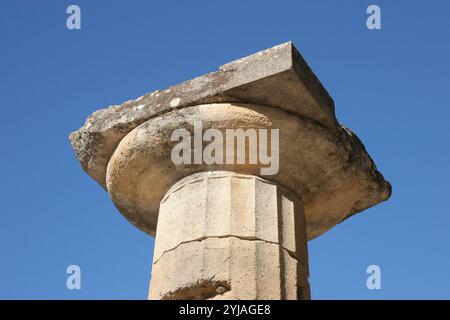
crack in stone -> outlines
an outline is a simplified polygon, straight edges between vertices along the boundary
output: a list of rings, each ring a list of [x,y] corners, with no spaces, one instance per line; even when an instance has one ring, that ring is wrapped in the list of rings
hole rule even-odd
[[[306,268],[305,264],[301,261],[293,251],[286,248],[280,244],[276,242],[266,240],[255,237],[244,236],[230,235],[224,235],[220,236],[205,236],[195,239],[181,242],[174,247],[163,251],[159,258],[156,259],[153,263],[153,265],[156,265],[166,253],[170,252],[175,250],[181,246],[190,243],[197,242],[201,242],[207,239],[218,239],[235,238],[240,240],[251,241],[259,241],[267,243],[276,245],[285,251],[303,267],[301,268]]]

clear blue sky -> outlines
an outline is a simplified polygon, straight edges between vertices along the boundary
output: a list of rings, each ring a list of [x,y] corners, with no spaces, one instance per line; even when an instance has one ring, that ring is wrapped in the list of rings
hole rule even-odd
[[[113,299],[146,299],[150,273],[153,239],[133,227],[116,210],[105,191],[81,170],[68,141],[68,134],[81,126],[87,116],[97,109],[122,102],[217,69],[219,65],[292,39],[335,101],[338,119],[357,133],[382,172],[393,185],[393,194],[390,200],[349,219],[321,237],[309,243],[312,297],[316,299],[450,298],[450,140],[449,76],[450,72],[450,5],[448,1],[204,1],[9,1],[0,2],[0,88],[2,124],[0,203],[0,298]],[[82,13],[82,30],[66,30],[66,7],[72,3],[80,5]],[[382,9],[382,30],[371,31],[366,28],[366,7],[377,3]],[[82,271],[82,290],[66,290],[66,266],[78,264]],[[382,290],[366,289],[366,267],[372,264],[380,265],[382,273]]]

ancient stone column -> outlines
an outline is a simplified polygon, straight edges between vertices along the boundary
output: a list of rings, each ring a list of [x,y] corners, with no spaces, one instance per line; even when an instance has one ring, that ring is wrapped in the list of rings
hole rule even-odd
[[[333,101],[293,45],[289,42],[222,66],[220,70],[182,83],[163,91],[158,90],[131,101],[94,112],[81,129],[71,134],[71,143],[84,170],[107,190],[118,210],[135,226],[152,236],[156,236],[149,299],[310,299],[307,241],[315,238],[349,217],[389,198],[391,189],[354,133],[339,124],[335,117]],[[188,147],[182,151],[182,162],[174,160],[174,152],[181,143],[177,131],[189,136]],[[227,136],[229,132],[244,134],[241,145],[237,136]],[[262,146],[267,146],[269,153],[264,154]]]
[[[149,299],[206,299],[211,298],[234,299],[296,299],[309,297],[306,229],[302,203],[295,195],[277,184],[253,175],[238,174],[228,171],[210,171],[191,175],[177,182],[166,194],[160,206]]]

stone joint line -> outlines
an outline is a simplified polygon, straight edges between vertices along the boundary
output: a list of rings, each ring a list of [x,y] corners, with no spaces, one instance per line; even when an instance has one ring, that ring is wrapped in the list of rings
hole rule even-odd
[[[195,242],[199,242],[203,241],[207,239],[214,239],[235,238],[240,240],[249,241],[259,241],[267,243],[276,245],[285,251],[294,259],[301,265],[302,269],[306,270],[307,269],[303,261],[300,260],[294,252],[288,249],[276,242],[265,240],[255,237],[249,237],[233,235],[225,235],[221,236],[205,236],[195,239],[181,242],[174,247],[163,251],[160,257],[156,259],[153,263],[154,265],[167,253],[175,250],[181,246],[190,243]]]

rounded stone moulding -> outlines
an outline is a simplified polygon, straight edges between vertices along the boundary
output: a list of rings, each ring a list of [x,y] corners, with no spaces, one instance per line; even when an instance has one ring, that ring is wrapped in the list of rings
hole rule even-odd
[[[183,128],[194,135],[196,125],[201,124],[202,130],[217,129],[225,134],[226,129],[267,129],[267,140],[270,141],[270,129],[279,129],[279,171],[273,175],[262,175],[264,179],[275,182],[291,191],[303,202],[305,214],[307,237],[311,239],[320,235],[349,216],[388,198],[390,192],[388,182],[382,183],[372,161],[367,155],[358,139],[348,139],[349,133],[343,128],[339,131],[331,131],[311,120],[300,117],[276,108],[251,104],[217,103],[193,106],[169,112],[148,120],[130,132],[121,140],[109,161],[106,174],[106,185],[113,202],[119,210],[130,222],[150,235],[155,236],[160,202],[169,189],[179,180],[195,173],[207,171],[229,171],[257,176],[261,176],[261,169],[268,166],[260,164],[215,164],[175,164],[171,159],[172,148],[180,141],[172,141],[171,137],[174,130]],[[204,147],[211,142],[203,142]],[[248,160],[248,147],[246,153]]]

